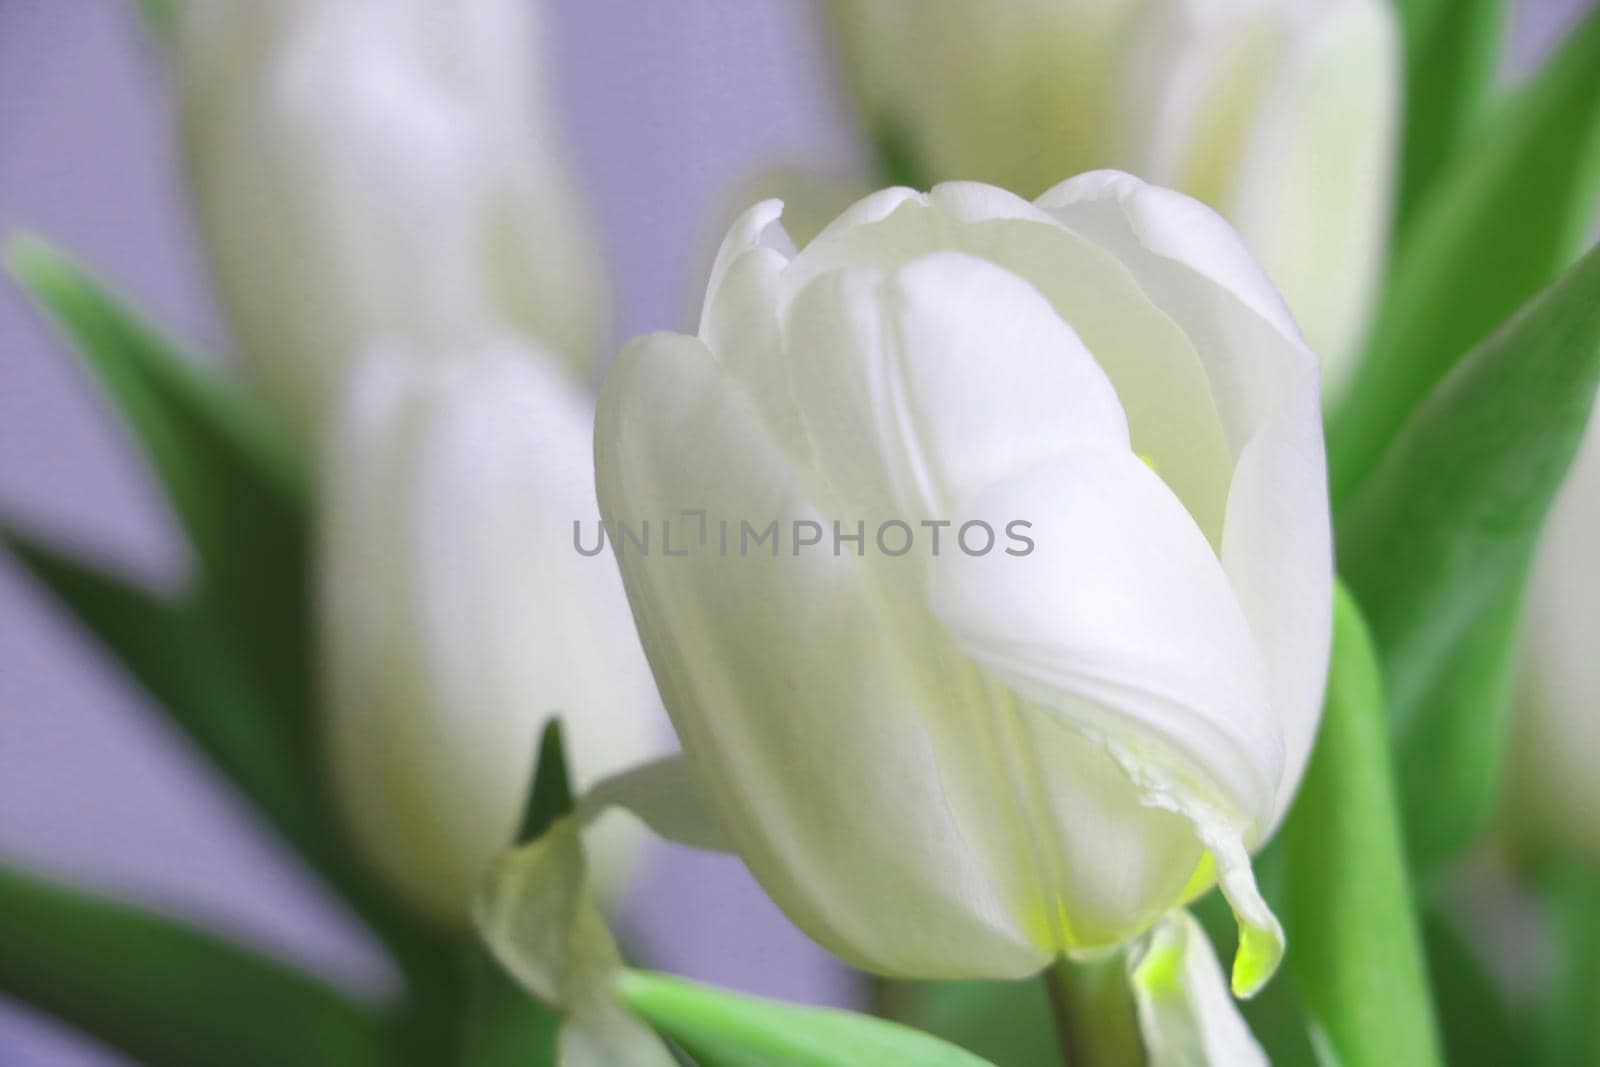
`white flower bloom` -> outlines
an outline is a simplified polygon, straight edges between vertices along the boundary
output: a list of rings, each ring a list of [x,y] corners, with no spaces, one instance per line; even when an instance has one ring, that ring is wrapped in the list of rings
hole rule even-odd
[[[1316,361],[1235,232],[1196,200],[1104,171],[1066,181],[1031,204],[994,187],[958,182],[921,194],[894,188],[860,201],[796,254],[770,201],[745,213],[715,263],[698,337],[657,333],[625,348],[603,390],[596,435],[599,494],[648,655],[688,757],[730,836],[771,896],[810,934],[844,958],[878,973],[924,977],[1025,976],[1061,953],[1124,942],[1218,879],[1243,924],[1235,988],[1253,990],[1275,965],[1282,935],[1255,889],[1248,857],[1281,818],[1302,772],[1318,721],[1330,642],[1332,566]],[[648,521],[659,536],[648,552],[622,534]],[[684,512],[704,513],[709,536],[697,538]]]
[[[1595,774],[1594,757],[1600,750],[1600,562],[1600,421],[1592,417],[1582,448],[1552,510],[1542,539],[1527,600],[1522,700],[1517,712],[1510,796],[1514,828],[1522,843],[1535,849],[1558,847],[1600,859],[1600,775]]]
[[[509,332],[548,345],[580,371],[594,354],[599,304],[597,259],[567,172],[566,152],[548,101],[536,3],[531,0],[185,0],[177,6],[182,108],[193,181],[221,290],[235,329],[265,386],[302,429],[315,431],[348,363],[370,344],[388,342],[438,348]]]
[[[1235,225],[1283,294],[1325,366],[1329,394],[1339,390],[1364,338],[1384,261],[1395,167],[1402,77],[1397,20],[1385,0],[1103,0],[1075,3],[1026,0],[987,5],[964,0],[832,0],[855,95],[878,134],[898,140],[933,180],[974,179],[1032,196],[1073,173],[1100,167],[1119,167],[1207,202]]]
[[[407,350],[379,350],[356,365],[331,435],[322,520],[323,611],[332,771],[347,817],[371,860],[420,906],[447,921],[465,921],[471,894],[488,865],[511,844],[527,790],[539,731],[553,712],[562,714],[576,783],[582,787],[658,752],[665,725],[613,560],[574,551],[573,521],[592,523],[596,509],[591,449],[592,401],[546,358],[510,342],[440,358]],[[595,830],[597,885],[616,888],[633,852],[626,828],[607,825]]]

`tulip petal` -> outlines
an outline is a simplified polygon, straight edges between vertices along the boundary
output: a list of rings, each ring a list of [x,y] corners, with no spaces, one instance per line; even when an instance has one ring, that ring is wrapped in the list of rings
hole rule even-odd
[[[843,269],[867,269],[889,274],[919,258],[941,251],[960,251],[986,259],[1031,283],[1076,333],[1108,375],[1125,410],[1135,450],[1150,457],[1215,543],[1220,543],[1232,457],[1208,376],[1190,341],[1165,312],[1157,307],[1115,255],[1062,225],[1042,209],[998,189],[967,183],[948,183],[923,196],[901,195],[860,214],[865,221],[831,228],[798,255],[784,274],[785,314],[807,287],[824,275]]]
[[[931,567],[929,597],[934,612],[963,651],[1020,695],[1057,713],[1065,724],[1103,746],[1135,783],[1142,804],[1182,815],[1214,858],[1222,887],[1240,919],[1243,937],[1235,975],[1242,988],[1254,988],[1269,975],[1281,953],[1281,931],[1253,884],[1247,848],[1260,839],[1273,815],[1284,760],[1282,735],[1269,699],[1266,666],[1220,562],[1183,506],[1147,465],[1125,452],[1079,448],[978,496],[961,518],[1001,524],[1020,518],[1030,521],[1031,553],[946,554]],[[1059,847],[1070,856],[1086,849],[1069,839]]]
[[[655,760],[610,777],[596,784],[579,802],[578,815],[580,821],[587,823],[600,816],[606,808],[616,806],[632,813],[659,835],[671,841],[711,851],[732,852],[736,850],[714,808],[708,803],[687,759],[679,755]]]
[[[1046,963],[1051,948],[1019,924],[1020,897],[1037,887],[1016,884],[1014,815],[994,790],[957,792],[929,742],[928,715],[956,716],[948,695],[926,685],[859,559],[849,550],[792,552],[789,531],[796,520],[828,526],[815,492],[765,436],[754,404],[698,340],[659,333],[625,348],[605,385],[595,440],[603,512],[615,524],[675,518],[685,509],[704,509],[714,533],[686,556],[643,553],[622,541],[615,544],[646,647],[686,752],[734,841],[771,896],[807,932],[848,961],[887,974],[1025,976]],[[760,527],[775,521],[784,541],[773,549],[741,547],[741,521]],[[729,552],[722,554],[718,523],[731,522]]]
[[[1186,912],[1178,910],[1157,926],[1129,961],[1129,976],[1150,1067],[1269,1067],[1268,1059],[1228,994],[1216,955],[1199,924]]]
[[[1309,756],[1320,715],[1331,636],[1332,550],[1315,359],[1304,346],[1280,298],[1227,222],[1197,201],[1109,170],[1072,178],[1041,197],[1039,203],[1067,225],[1114,252],[1132,270],[1146,294],[1194,338],[1237,461],[1228,491],[1220,553],[1272,673],[1274,703],[1285,726],[1286,765],[1276,815],[1285,812]]]
[[[979,257],[945,251],[917,259],[886,277],[872,271],[848,270],[822,276],[797,297],[787,324],[792,390],[822,472],[847,503],[869,518],[948,519],[960,504],[982,488],[1035,465],[1075,442],[1128,449],[1128,424],[1111,383],[1079,338],[1031,284]],[[873,502],[894,502],[899,516],[875,516]]]

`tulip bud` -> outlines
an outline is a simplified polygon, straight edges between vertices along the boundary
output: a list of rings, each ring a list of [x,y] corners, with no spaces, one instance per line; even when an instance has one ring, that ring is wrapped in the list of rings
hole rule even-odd
[[[1204,200],[1233,223],[1279,288],[1324,364],[1329,394],[1338,391],[1362,343],[1384,261],[1396,156],[1401,69],[1396,18],[1384,0],[1098,0],[1073,4],[1031,0],[985,5],[961,0],[834,0],[835,18],[856,97],[877,135],[891,139],[931,180],[976,179],[1031,197],[1070,174],[1101,167],[1117,167]]]
[[[1600,540],[1600,421],[1592,418],[1584,443],[1547,521],[1527,596],[1524,668],[1514,739],[1510,795],[1511,825],[1520,845],[1528,850],[1563,849],[1600,861],[1600,776],[1595,775],[1594,754],[1600,751]]]
[[[1247,854],[1273,830],[1298,784],[1316,729],[1330,648],[1332,567],[1316,362],[1277,295],[1229,226],[1196,200],[1104,171],[1066,181],[1031,204],[994,187],[968,183],[880,192],[855,205],[797,253],[768,201],[736,222],[715,261],[698,337],[656,333],[625,348],[603,388],[596,433],[599,494],[647,653],[687,755],[727,832],[770,895],[822,945],[869,971],[915,977],[1022,977],[1061,954],[1122,943],[1218,880],[1243,924],[1234,988],[1256,989],[1281,952],[1281,931],[1256,891]]]
[[[438,359],[404,350],[379,350],[356,365],[331,434],[322,518],[323,617],[332,772],[345,813],[369,859],[420,907],[446,921],[465,921],[470,895],[494,858],[512,842],[531,773],[538,733],[551,714],[561,714],[579,787],[658,752],[659,706],[613,561],[573,551],[573,523],[596,513],[591,451],[592,401],[548,361],[512,342]],[[616,887],[631,855],[629,828],[604,825],[595,829],[596,885]]]
[[[450,348],[462,338],[510,334],[546,343],[581,371],[594,351],[598,308],[597,265],[546,91],[536,3],[531,0],[274,0],[181,0],[177,28],[183,118],[193,181],[221,292],[238,336],[268,392],[303,430],[316,428],[348,362],[373,342],[393,342],[428,349]]]

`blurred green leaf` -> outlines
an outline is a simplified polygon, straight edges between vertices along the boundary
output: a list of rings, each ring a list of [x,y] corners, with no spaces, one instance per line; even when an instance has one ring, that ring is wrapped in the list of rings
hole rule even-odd
[[[561,1020],[559,1015],[522,990],[482,948],[474,945],[463,965],[463,990],[466,1005],[461,1023],[462,1039],[461,1067],[556,1067],[556,1039]]]
[[[949,1043],[899,1024],[847,1011],[796,1006],[744,996],[653,972],[623,971],[618,984],[623,1000],[661,1034],[684,1048],[703,1067],[898,1067],[983,1067],[988,1062]]]
[[[175,4],[176,0],[135,0],[148,26],[162,39],[171,39],[176,17]]]
[[[1405,747],[1407,773],[1398,782],[1412,868],[1423,874],[1433,872],[1472,843],[1495,812],[1503,777],[1519,654],[1523,575],[1518,571],[1497,601],[1487,606],[1477,620],[1462,631],[1454,649],[1423,696]]]
[[[1505,730],[1503,711],[1484,707],[1505,684],[1506,644],[1515,629],[1515,602],[1548,508],[1575,454],[1600,386],[1600,256],[1593,251],[1463,362],[1415,413],[1380,467],[1337,517],[1340,568],[1372,624],[1384,669],[1403,796],[1419,804],[1406,818],[1435,813],[1448,821],[1437,828],[1408,822],[1407,832],[1424,844],[1431,859],[1443,858],[1446,844],[1465,842],[1491,807]],[[1462,763],[1446,766],[1445,755]]]
[[[1585,247],[1600,199],[1600,11],[1595,11],[1536,75],[1451,160],[1403,233],[1368,353],[1329,425],[1329,456],[1335,501],[1341,505],[1377,465],[1415,407],[1464,355],[1523,303],[1551,282]]]
[[[891,988],[897,1005],[892,1018],[973,1052],[999,1067],[1061,1067],[1060,1053],[1045,984],[1037,979],[1011,982],[991,981],[961,981],[894,984]]]
[[[1386,720],[1375,652],[1354,600],[1342,587],[1336,599],[1335,636],[1327,702],[1314,753],[1299,795],[1283,831],[1286,842],[1285,926],[1292,948],[1285,960],[1311,1019],[1343,1067],[1425,1067],[1442,1064],[1418,926],[1400,833]]]
[[[301,459],[248,390],[187,357],[68,257],[38,239],[18,238],[8,245],[6,264],[21,286],[60,328],[82,364],[99,383],[151,463],[199,560],[199,578],[180,601],[165,603],[0,526],[0,535],[14,554],[123,664],[174,721],[379,934],[418,985],[444,981],[454,956],[438,933],[422,926],[359,861],[334,811],[321,761],[321,733],[312,667],[315,625],[309,555],[306,472]]]
[[[304,468],[258,403],[243,388],[186,357],[71,259],[42,241],[22,237],[11,242],[6,262],[21,286],[54,321],[122,417],[150,461],[202,565],[197,591],[211,623],[225,629],[250,670],[264,702],[294,730],[307,750],[316,725],[311,720],[311,611]]]
[[[119,660],[174,723],[292,841],[315,835],[322,819],[280,719],[263,705],[246,669],[203,612],[190,603],[169,603],[56,552],[0,524],[0,538],[13,557]]]
[[[1600,924],[1600,872],[1592,864],[1571,860],[1550,863],[1538,874],[1537,887],[1546,930],[1545,941],[1551,952],[1551,967],[1540,997],[1537,1039],[1540,1067],[1593,1067],[1600,1062]]]
[[[1444,916],[1432,910],[1424,913],[1424,935],[1428,962],[1448,1063],[1453,1067],[1504,1067],[1521,1059],[1521,1046],[1510,1013],[1476,955]]]
[[[151,1067],[377,1067],[394,1062],[385,1020],[311,977],[177,922],[0,867],[0,991],[47,1011]]]
[[[1398,213],[1404,219],[1425,194],[1443,164],[1460,148],[1485,112],[1493,86],[1508,21],[1505,0],[1401,0],[1397,5],[1403,31],[1406,80],[1403,159]]]

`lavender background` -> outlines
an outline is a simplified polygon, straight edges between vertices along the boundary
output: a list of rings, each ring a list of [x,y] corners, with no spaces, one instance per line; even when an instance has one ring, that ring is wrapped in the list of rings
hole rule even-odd
[[[0,556],[0,855],[187,916],[367,990],[391,981],[379,954],[158,717],[145,698]],[[861,164],[847,108],[837,95],[815,3],[804,0],[551,0],[552,41],[562,104],[605,243],[619,303],[618,337],[690,325],[699,276],[738,191],[766,167],[798,163],[845,168]],[[167,65],[139,26],[131,0],[0,0],[0,236],[22,229],[44,233],[86,258],[181,334],[223,352],[226,340],[205,275],[178,168]],[[0,284],[0,512],[129,574],[160,583],[179,579],[187,559],[150,479],[93,389],[9,285]],[[624,919],[656,961],[693,976],[797,1000],[848,1003],[856,990],[851,977],[783,921],[736,861],[662,846],[654,854]],[[92,1067],[125,1062],[18,1006],[0,1000],[0,1062],[10,1067]],[[1512,64],[1523,68],[1554,41],[1587,0],[1522,0]]]

